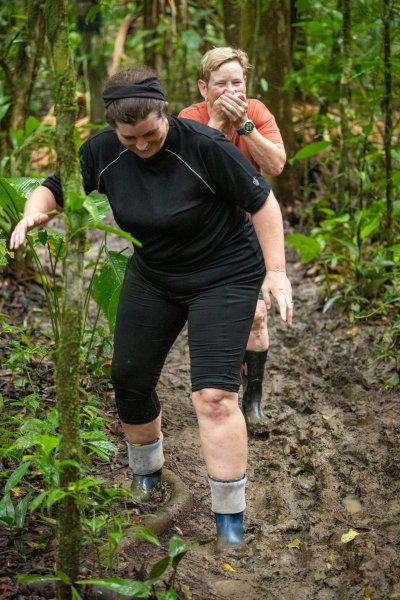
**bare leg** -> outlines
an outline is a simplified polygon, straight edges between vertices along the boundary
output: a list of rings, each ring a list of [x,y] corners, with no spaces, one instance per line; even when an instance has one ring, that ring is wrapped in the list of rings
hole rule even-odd
[[[218,389],[206,388],[193,393],[193,402],[198,419],[201,443],[204,457],[210,477],[220,480],[234,480],[243,477],[247,466],[247,436],[245,420],[238,404],[238,394]]]
[[[269,338],[267,324],[267,312],[264,300],[258,300],[255,314],[247,345],[246,350],[251,351],[259,352],[267,350],[269,347]]]
[[[193,401],[197,414],[203,453],[208,470],[212,501],[212,509],[214,513],[217,532],[217,547],[220,549],[240,547],[244,542],[243,518],[245,505],[245,489],[246,479],[245,474],[247,463],[247,435],[245,421],[238,404],[238,394],[218,389],[208,388],[193,393]]]
[[[153,441],[160,437],[161,427],[161,413],[156,419],[148,423],[139,425],[133,425],[122,422],[121,425],[127,441],[132,444],[145,444]]]

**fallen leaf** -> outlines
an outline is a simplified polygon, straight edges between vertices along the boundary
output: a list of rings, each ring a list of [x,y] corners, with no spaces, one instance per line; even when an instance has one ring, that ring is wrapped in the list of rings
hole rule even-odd
[[[352,529],[351,529],[346,533],[342,534],[341,538],[341,542],[343,543],[347,543],[355,539],[359,534],[356,530]]]
[[[369,588],[365,588],[363,592],[363,600],[371,600],[371,595],[369,590],[367,589]]]
[[[236,572],[236,570],[228,563],[224,563],[224,565],[223,565],[226,570],[230,572]]]
[[[26,495],[26,491],[21,488],[16,487],[11,489],[11,494],[12,492],[13,497],[18,498],[23,497]]]
[[[286,546],[290,549],[299,549],[301,544],[301,540],[297,538],[296,538],[292,540],[293,541]]]
[[[177,533],[179,536],[183,537],[183,535],[184,535],[182,531],[179,527],[175,525],[174,528],[174,529]]]
[[[353,327],[346,330],[346,334],[350,336],[355,336],[359,334],[360,330],[358,327]]]
[[[332,545],[330,552],[328,561],[325,563],[327,569],[331,569],[334,563],[334,548]]]

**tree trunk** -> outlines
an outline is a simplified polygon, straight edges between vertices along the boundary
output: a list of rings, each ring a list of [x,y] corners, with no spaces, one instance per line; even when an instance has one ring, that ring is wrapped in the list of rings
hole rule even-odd
[[[101,34],[102,18],[101,12],[97,13],[96,17],[92,22],[86,23],[85,17],[89,9],[98,2],[95,0],[78,0],[78,29],[81,35],[83,45],[85,74],[89,92],[89,102],[88,111],[90,123],[95,124],[100,124],[104,123],[104,103],[102,99],[102,90],[107,77],[107,70],[106,61],[104,53],[104,41]]]
[[[391,59],[391,24],[393,21],[393,8],[391,0],[384,0],[384,26],[383,30],[384,60],[385,88],[383,106],[385,118],[385,133],[384,137],[385,157],[386,193],[386,239],[389,246],[393,243],[393,198],[392,193],[393,189],[392,176],[392,154],[391,154],[393,127],[392,100],[393,91],[392,86]]]
[[[230,23],[229,19],[237,19],[236,3],[224,0],[224,12],[225,31],[230,33],[232,41],[239,30],[239,47],[248,53],[253,69],[249,72],[247,86],[248,96],[258,98],[263,101],[274,115],[279,126],[288,156],[295,155],[297,147],[292,118],[292,95],[290,90],[284,89],[285,78],[292,70],[291,16],[292,8],[290,0],[271,0],[267,4],[261,0],[245,3],[240,12],[240,29],[237,22]],[[281,175],[273,180],[273,187],[281,204],[290,209],[294,201],[301,198],[300,191],[303,175],[300,164],[287,165]]]
[[[80,464],[81,451],[80,438],[80,401],[78,384],[79,356],[82,322],[84,230],[83,212],[69,209],[69,196],[71,192],[83,196],[79,160],[75,149],[74,138],[77,109],[75,98],[76,82],[76,74],[71,55],[68,32],[68,0],[46,0],[46,17],[47,35],[50,43],[55,85],[54,94],[56,121],[56,147],[65,201],[67,235],[66,244],[66,255],[64,261],[64,283],[59,345],[56,358],[56,400],[61,438],[60,449],[60,487],[66,491],[71,483],[78,480],[80,476],[79,469],[70,460]],[[58,520],[56,570],[66,574],[73,583],[77,578],[80,561],[81,525],[78,506],[73,496],[66,496],[59,504]],[[71,596],[70,586],[60,582],[57,589],[57,600],[70,600]],[[61,461],[69,461],[64,466]]]
[[[223,0],[222,4],[223,8],[223,12],[224,30],[226,40],[228,45],[234,47],[239,47],[240,15],[240,8],[236,0]]]
[[[11,98],[11,106],[2,121],[2,131],[0,139],[0,148],[1,156],[8,156],[12,148],[9,136],[9,131],[17,129],[23,129],[29,113],[29,109],[32,92],[36,78],[39,62],[43,52],[44,34],[44,20],[42,8],[43,0],[25,0],[16,4],[16,11],[26,15],[26,22],[19,32],[17,50],[14,54],[14,44],[10,44],[7,49],[2,51],[0,59],[0,65],[3,71],[4,85],[4,95]],[[5,23],[5,27],[9,27],[9,23]]]
[[[113,56],[110,71],[110,76],[117,72],[120,66],[121,58],[123,54],[125,42],[130,28],[135,18],[133,15],[129,14],[124,17],[124,18],[120,25],[114,44]],[[104,111],[104,105],[103,108]]]
[[[155,69],[156,67],[156,56],[154,44],[149,45],[153,40],[157,21],[157,5],[155,0],[143,0],[143,12],[144,28],[151,32],[143,38],[145,64]]]
[[[340,0],[342,3],[342,57],[343,64],[340,86],[340,96],[339,100],[340,112],[341,133],[339,163],[337,178],[337,214],[342,214],[350,208],[349,195],[349,180],[348,176],[349,168],[348,161],[349,151],[350,133],[347,115],[347,111],[349,103],[349,84],[352,62],[350,51],[351,21],[350,0]]]

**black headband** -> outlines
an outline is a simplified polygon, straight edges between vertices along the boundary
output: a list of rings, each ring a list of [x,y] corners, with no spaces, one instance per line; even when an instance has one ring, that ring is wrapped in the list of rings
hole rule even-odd
[[[150,98],[160,100],[165,100],[165,94],[159,82],[156,77],[150,77],[136,84],[111,86],[105,90],[102,96],[107,108],[113,101],[126,98]]]

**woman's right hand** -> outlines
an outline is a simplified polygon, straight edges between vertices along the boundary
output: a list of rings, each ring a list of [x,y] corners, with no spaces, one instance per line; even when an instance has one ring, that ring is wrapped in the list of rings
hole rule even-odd
[[[15,227],[11,235],[10,240],[10,250],[17,250],[21,247],[24,247],[26,244],[26,234],[32,229],[36,227],[40,227],[47,223],[50,217],[47,213],[38,212],[23,217],[18,223]]]

